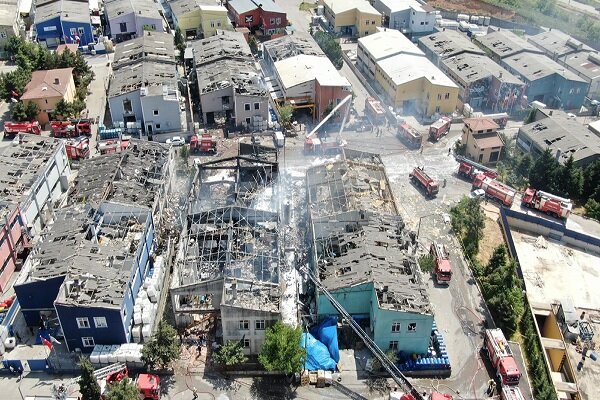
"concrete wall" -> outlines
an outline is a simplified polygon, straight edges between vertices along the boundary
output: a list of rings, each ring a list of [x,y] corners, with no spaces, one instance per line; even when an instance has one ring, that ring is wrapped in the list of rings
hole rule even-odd
[[[15,269],[16,261],[18,255],[23,246],[29,243],[28,237],[25,233],[26,226],[19,207],[10,205],[9,210],[5,216],[3,221],[0,221],[3,225],[0,229],[0,292],[4,292],[9,281]]]
[[[332,290],[330,292],[333,297],[341,304],[350,315],[371,316],[371,304],[373,289],[373,282],[367,282],[365,283],[351,287]],[[334,316],[339,315],[336,309],[335,309],[325,295],[319,293],[317,300],[317,310],[319,317]]]
[[[79,37],[81,45],[86,45],[95,42],[93,35],[93,31],[91,23],[88,17],[87,20],[74,22],[72,21],[62,21],[62,30],[64,34],[62,40],[66,43],[77,43],[77,42],[74,36],[76,35]]]
[[[229,109],[233,113],[235,109],[235,100],[233,96],[233,87],[229,86],[222,89],[216,90],[206,93],[200,95],[200,100],[203,116],[205,123],[207,120],[207,113],[211,112],[218,113],[224,112],[223,103],[222,97],[229,97]]]
[[[143,96],[141,99],[143,118],[143,126],[147,135],[151,131],[157,133],[182,130],[181,116],[178,91],[175,89],[176,93],[175,96],[169,96],[169,98],[164,98],[162,94],[153,96]]]
[[[238,126],[247,124],[247,118],[250,118],[250,126],[254,127],[256,116],[261,121],[268,120],[268,97],[263,97],[243,95],[235,95],[235,109],[236,125]],[[246,110],[246,104],[249,104],[251,110]],[[258,109],[255,109],[256,105],[258,105]]]
[[[201,10],[200,15],[200,31],[205,38],[215,35],[217,30],[226,30],[230,31],[234,29],[231,23],[227,14],[227,11],[224,7],[222,11],[210,10]]]
[[[316,80],[315,87],[315,96],[314,98],[316,107],[315,118],[319,121],[327,115],[323,115],[330,104],[336,105],[344,98],[351,94],[351,89],[349,90],[339,86],[321,86]],[[346,108],[343,107],[335,120],[341,120],[345,112]]]
[[[371,324],[374,340],[379,347],[384,351],[390,348],[390,341],[398,341],[398,351],[410,354],[414,353],[419,354],[423,354],[427,353],[433,322],[433,316],[428,314],[421,314],[396,310],[383,309],[379,308],[376,292],[372,290],[371,306],[372,304],[372,313]],[[392,323],[400,323],[400,332],[392,332]],[[409,324],[416,324],[416,330],[410,332],[408,329]]]
[[[250,342],[249,347],[244,347],[244,353],[250,355],[258,355],[262,349],[265,338],[266,329],[272,326],[281,318],[279,313],[274,313],[256,310],[252,310],[221,304],[221,316],[224,342],[231,341],[239,342],[243,339],[248,339]],[[240,329],[240,321],[248,321],[248,330]],[[256,321],[264,321],[265,325],[264,329],[258,329]]]
[[[48,162],[46,169],[37,178],[31,186],[31,191],[21,205],[22,214],[25,218],[25,222],[33,235],[38,234],[41,230],[49,221],[48,219],[51,215],[54,201],[58,200],[61,195],[67,188],[61,186],[60,180],[62,175],[65,180],[71,173],[71,169],[67,157],[64,142],[60,141],[57,146],[57,149],[53,156]]]
[[[589,83],[570,80],[557,73],[556,75],[555,92],[560,98],[561,102],[556,105],[567,110],[579,109],[584,102],[585,97],[589,89]]]
[[[0,59],[4,59],[8,57],[8,55],[4,49],[10,38],[14,36],[22,36],[21,26],[22,22],[20,17],[18,14],[18,7],[17,9],[17,14],[15,14],[15,18],[13,24],[0,25],[0,35],[4,36],[0,38]]]
[[[143,112],[140,93],[139,89],[116,96],[109,97],[108,99],[109,109],[113,123],[118,122],[124,122],[126,117],[130,116],[134,116],[136,121],[141,122],[143,121]],[[127,100],[130,100],[132,112],[126,114],[123,102]]]
[[[54,309],[54,302],[58,295],[61,286],[64,280],[64,276],[57,277],[45,280],[35,280],[22,284],[18,284],[14,286],[15,292],[27,325],[30,326],[38,326],[40,319],[40,311]]]
[[[355,9],[336,14],[322,0],[318,3],[324,6],[324,15],[328,21],[331,29],[337,33],[351,34],[354,36],[363,37],[374,33],[377,31],[377,27],[381,26],[381,15],[377,13],[371,13],[365,12]],[[351,32],[343,32],[345,28],[351,30]]]
[[[426,34],[430,33],[434,31],[435,21],[435,12],[427,12],[418,10],[410,9],[410,25],[408,28],[411,33]]]

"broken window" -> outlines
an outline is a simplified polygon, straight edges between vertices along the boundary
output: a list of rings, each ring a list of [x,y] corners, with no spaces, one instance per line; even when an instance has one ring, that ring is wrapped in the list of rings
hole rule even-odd
[[[243,347],[246,348],[250,348],[250,340],[248,339],[244,339],[243,343]]]
[[[125,99],[123,102],[123,108],[125,112],[132,112],[132,104],[130,100],[129,99]]]
[[[409,323],[407,328],[408,332],[416,332],[417,324],[413,322],[414,323]]]
[[[265,320],[258,320],[256,321],[255,322],[255,329],[258,330],[264,330],[265,328]]]

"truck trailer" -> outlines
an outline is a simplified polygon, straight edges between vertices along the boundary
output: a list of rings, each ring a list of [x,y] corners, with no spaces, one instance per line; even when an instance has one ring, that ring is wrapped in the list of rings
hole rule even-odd
[[[422,134],[413,127],[405,122],[399,124],[397,133],[399,138],[406,143],[408,147],[413,148],[420,148],[422,145],[423,138]]]
[[[522,197],[522,206],[535,209],[557,218],[567,219],[571,213],[572,207],[572,203],[570,199],[563,198],[546,192],[529,187],[524,193]]]
[[[19,133],[27,133],[31,134],[40,135],[41,133],[41,129],[38,121],[33,121],[29,122],[4,122],[4,137],[9,138],[13,137]]]
[[[494,370],[496,371],[496,375],[502,385],[518,385],[521,377],[521,373],[518,367],[508,343],[501,329],[495,328],[497,329],[486,329],[484,339],[484,350],[488,357]]]
[[[409,173],[409,177],[412,182],[422,187],[425,191],[427,196],[432,198],[436,196],[439,191],[439,186],[438,182],[434,180],[426,174],[423,167],[415,167],[411,173]]]
[[[496,200],[500,202],[507,207],[511,207],[513,203],[516,194],[516,190],[494,179],[487,176],[483,173],[478,173],[473,182],[473,189],[480,188],[485,191],[485,197]]]

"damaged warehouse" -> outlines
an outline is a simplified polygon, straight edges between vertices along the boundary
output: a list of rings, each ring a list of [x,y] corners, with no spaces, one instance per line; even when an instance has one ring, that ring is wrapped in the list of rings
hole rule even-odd
[[[398,213],[385,170],[378,156],[364,153],[346,151],[343,160],[310,168],[307,172],[306,177],[310,224],[309,235],[312,245],[311,261],[321,282],[373,339],[380,348],[420,354],[427,353],[433,321],[433,312],[411,248],[414,243],[414,233],[408,231]],[[314,322],[324,320],[331,316],[338,316],[338,312],[322,293],[316,293],[316,314],[311,312]],[[350,329],[344,325],[340,337],[340,346],[352,347],[356,340]]]
[[[260,352],[265,336],[265,330],[281,318],[280,302],[281,292],[279,276],[280,270],[279,215],[279,205],[274,187],[276,182],[278,169],[277,154],[273,149],[261,146],[240,144],[238,156],[201,164],[193,187],[186,225],[183,229],[179,251],[170,291],[175,318],[179,327],[192,327],[202,324],[203,316],[209,314],[221,322],[223,341],[241,341],[246,354],[254,355]]]

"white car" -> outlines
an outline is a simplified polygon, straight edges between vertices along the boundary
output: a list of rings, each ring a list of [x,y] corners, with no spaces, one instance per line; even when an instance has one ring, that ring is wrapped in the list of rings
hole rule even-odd
[[[469,197],[472,198],[476,198],[483,199],[485,196],[485,192],[484,190],[479,188],[480,189],[476,189],[470,192]]]
[[[173,136],[175,137],[166,140],[166,144],[176,146],[182,146],[186,143],[184,138],[183,138],[179,136]]]

